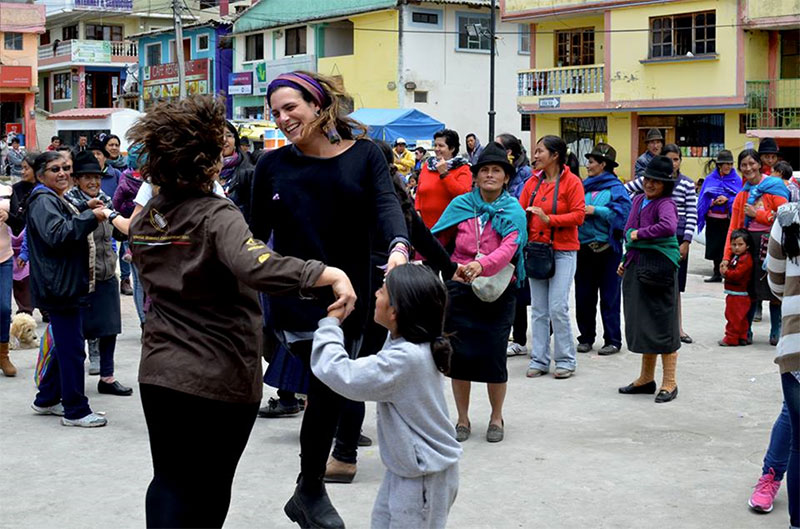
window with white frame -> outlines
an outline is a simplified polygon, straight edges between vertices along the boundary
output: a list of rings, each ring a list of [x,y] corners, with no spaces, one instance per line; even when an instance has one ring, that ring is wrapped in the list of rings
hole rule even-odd
[[[72,90],[70,72],[64,72],[62,73],[54,73],[52,77],[53,97],[53,101],[67,101],[72,99]]]
[[[14,32],[4,32],[4,49],[9,50],[13,50],[18,51],[23,49],[23,37],[22,33]]]
[[[258,34],[248,35],[245,38],[245,61],[255,61],[264,59],[264,33],[256,33]]]
[[[519,31],[518,48],[518,53],[523,54],[530,54],[530,41],[531,37],[530,32],[530,26],[526,24],[518,24]]]
[[[207,35],[199,35],[197,38],[197,47],[198,51],[207,51],[209,48],[209,36]]]
[[[481,14],[463,14],[457,13],[458,40],[457,45],[457,50],[484,50],[489,51],[491,47],[489,34],[490,24],[490,16]],[[480,26],[476,32],[469,27]]]
[[[154,43],[146,45],[146,66],[153,66],[161,64],[162,52],[162,48],[161,43]]]

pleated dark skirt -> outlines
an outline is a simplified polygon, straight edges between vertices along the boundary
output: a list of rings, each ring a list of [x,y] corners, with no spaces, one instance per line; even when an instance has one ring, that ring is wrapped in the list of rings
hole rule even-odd
[[[94,292],[85,297],[88,305],[81,309],[82,323],[84,338],[90,339],[121,334],[121,317],[119,283],[116,277],[110,279],[96,282]]]
[[[452,281],[447,281],[449,300],[445,325],[445,332],[451,334],[450,338],[453,349],[450,377],[459,380],[494,383],[505,383],[508,378],[506,355],[508,340],[514,317],[517,297],[517,288],[512,284],[496,301],[489,303],[482,301],[475,296],[470,285]]]
[[[705,231],[706,235],[705,256],[705,260],[720,261],[723,259],[724,251],[727,244],[727,235],[730,224],[730,218],[725,219],[710,217],[706,217],[706,222]]]
[[[761,258],[761,253],[760,248],[767,245],[769,233],[747,230],[751,238],[751,254],[753,258],[753,278],[750,291],[751,297],[758,301],[779,301],[773,296],[767,280],[767,271],[763,269],[763,261]]]
[[[636,263],[632,262],[626,269],[622,283],[623,303],[627,349],[632,352],[646,354],[661,354],[676,352],[681,347],[678,313],[678,269],[674,273],[674,280],[671,288],[653,287],[642,284],[636,277]]]

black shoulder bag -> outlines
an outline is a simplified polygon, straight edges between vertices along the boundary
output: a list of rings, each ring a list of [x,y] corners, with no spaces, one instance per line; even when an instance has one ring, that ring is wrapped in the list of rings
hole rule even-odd
[[[548,243],[534,242],[528,242],[524,248],[525,269],[529,278],[540,280],[544,280],[552,278],[555,273],[555,255],[553,247],[554,232],[554,228],[551,226],[550,235],[550,240]],[[558,191],[560,179],[560,174],[555,185],[553,201],[552,214],[556,214]],[[543,174],[532,194],[528,207],[532,205],[544,178]]]

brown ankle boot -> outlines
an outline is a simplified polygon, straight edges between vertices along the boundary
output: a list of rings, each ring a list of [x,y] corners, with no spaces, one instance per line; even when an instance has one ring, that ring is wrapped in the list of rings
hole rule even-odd
[[[17,372],[16,368],[11,361],[9,357],[9,343],[0,343],[0,371],[2,371],[5,376],[10,377],[16,376]]]
[[[351,483],[354,479],[357,468],[356,464],[351,464],[340,461],[331,456],[327,462],[324,481],[330,483]]]

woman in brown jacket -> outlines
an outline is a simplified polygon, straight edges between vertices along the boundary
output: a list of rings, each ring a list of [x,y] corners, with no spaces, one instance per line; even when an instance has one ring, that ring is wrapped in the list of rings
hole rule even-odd
[[[196,95],[180,102],[160,104],[141,118],[129,133],[134,142],[141,142],[147,159],[140,168],[143,176],[161,189],[130,225],[133,260],[139,271],[144,289],[151,302],[145,326],[139,377],[141,397],[149,434],[154,472],[146,497],[146,527],[221,527],[227,514],[233,477],[256,417],[262,394],[261,352],[261,317],[255,289],[274,295],[314,295],[314,288],[332,286],[336,301],[332,304],[352,311],[356,295],[344,272],[318,262],[278,256],[252,235],[238,208],[230,201],[213,194],[212,186],[220,170],[225,117],[224,100]]]

